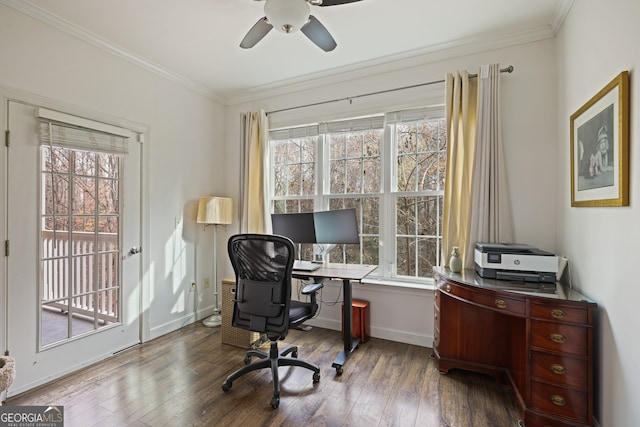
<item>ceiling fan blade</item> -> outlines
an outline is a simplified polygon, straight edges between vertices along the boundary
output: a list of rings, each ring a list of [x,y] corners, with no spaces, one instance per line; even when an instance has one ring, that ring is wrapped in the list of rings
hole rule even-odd
[[[272,25],[268,23],[266,17],[264,17],[259,20],[254,25],[248,32],[240,43],[240,47],[246,49],[251,48],[257,44],[273,27]]]
[[[312,15],[309,15],[309,22],[302,27],[301,30],[311,41],[326,52],[331,51],[336,48],[337,44],[326,28],[321,24],[319,20]]]
[[[321,4],[317,4],[322,7],[328,6],[332,6],[346,4],[356,2],[362,0],[322,0]]]

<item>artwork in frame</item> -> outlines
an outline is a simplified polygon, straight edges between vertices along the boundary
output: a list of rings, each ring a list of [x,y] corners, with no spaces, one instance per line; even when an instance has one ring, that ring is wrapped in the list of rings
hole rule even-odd
[[[628,93],[629,81],[628,71],[623,71],[570,117],[571,167],[571,207],[604,206],[628,206],[629,202],[629,139],[629,91]]]

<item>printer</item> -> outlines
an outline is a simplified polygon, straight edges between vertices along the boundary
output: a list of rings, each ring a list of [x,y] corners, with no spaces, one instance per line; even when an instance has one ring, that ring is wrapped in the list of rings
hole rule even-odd
[[[556,275],[559,265],[559,258],[551,253],[543,251],[531,246],[523,244],[489,243],[476,243],[474,252],[475,270],[481,277],[501,280],[535,282],[547,282],[552,283],[556,281]]]

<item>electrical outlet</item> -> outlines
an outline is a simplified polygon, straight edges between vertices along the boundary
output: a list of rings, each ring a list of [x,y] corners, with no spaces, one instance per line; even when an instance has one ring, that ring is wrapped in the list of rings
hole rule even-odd
[[[209,288],[210,286],[210,279],[209,277],[205,277],[204,280],[204,288]]]

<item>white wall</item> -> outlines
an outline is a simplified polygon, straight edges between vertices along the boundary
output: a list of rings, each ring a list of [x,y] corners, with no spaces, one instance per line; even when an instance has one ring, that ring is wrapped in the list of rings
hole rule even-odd
[[[226,140],[228,147],[239,147],[239,112],[261,109],[268,111],[352,96],[431,81],[444,79],[445,74],[461,68],[476,72],[481,64],[500,63],[502,67],[513,65],[516,72],[502,75],[503,128],[509,185],[513,208],[517,241],[553,251],[555,240],[555,170],[551,166],[555,147],[556,85],[555,46],[553,40],[544,40],[518,46],[465,56],[455,59],[429,63],[425,57],[424,65],[405,68],[399,71],[388,72],[372,69],[359,73],[358,78],[347,81],[330,81],[312,88],[302,89],[290,93],[269,96],[259,100],[230,106],[227,110]],[[433,291],[425,289],[398,289],[386,285],[354,285],[354,297],[371,301],[371,332],[373,336],[431,347],[433,338]],[[350,103],[346,101],[270,115],[271,127],[306,123],[338,117],[353,117],[369,113],[384,111],[383,107],[402,108],[419,105],[442,104],[444,99],[444,85],[438,84],[417,89],[370,97],[359,98]],[[340,330],[340,306],[324,306],[315,324]],[[324,299],[331,301],[337,299],[339,287],[330,285],[325,291]],[[234,194],[239,194],[238,177],[230,170],[230,184]],[[239,149],[228,151],[228,159],[231,164],[239,161]]]
[[[0,6],[0,87],[9,88],[11,92],[24,93],[79,111],[89,111],[139,124],[148,130],[145,143],[148,168],[144,172],[148,188],[147,217],[144,226],[149,232],[143,247],[143,254],[148,263],[144,272],[149,300],[144,310],[147,321],[144,326],[145,337],[153,338],[194,320],[194,292],[189,292],[191,282],[197,279],[199,285],[205,276],[212,277],[212,228],[205,230],[195,224],[197,198],[204,195],[227,195],[225,184],[224,107],[208,98],[44,24],[5,6]],[[213,310],[213,292],[209,289],[200,293],[199,307],[202,317]],[[2,279],[0,294],[5,295],[5,283]],[[0,345],[5,348],[4,336],[0,336]],[[175,218],[183,218],[177,229]],[[4,114],[0,119],[4,128]]]
[[[596,415],[603,427],[631,426],[640,425],[640,363],[640,343],[636,313],[640,294],[640,286],[635,282],[640,230],[639,222],[640,212],[640,176],[637,168],[640,164],[639,139],[640,117],[636,109],[640,95],[637,71],[640,64],[640,54],[636,41],[640,39],[640,29],[637,24],[640,13],[640,3],[635,0],[610,0],[606,2],[586,1],[575,1],[558,38],[558,110],[556,143],[558,188],[557,199],[557,249],[571,260],[574,285],[599,304],[597,350]],[[571,115],[623,70],[630,71],[630,207],[571,208],[569,124]]]

